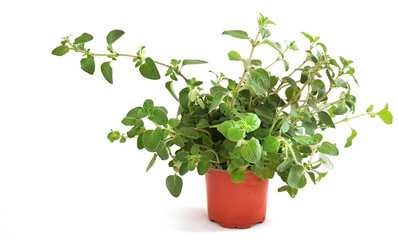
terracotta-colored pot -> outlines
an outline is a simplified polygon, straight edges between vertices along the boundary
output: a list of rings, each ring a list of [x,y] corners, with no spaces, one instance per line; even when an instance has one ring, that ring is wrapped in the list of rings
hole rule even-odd
[[[267,201],[268,184],[270,180],[264,180],[258,177],[251,172],[246,172],[246,179],[240,183],[233,183],[228,172],[212,169],[210,169],[206,174],[207,201],[208,205],[208,216],[209,220],[219,223],[222,227],[231,228],[237,228],[241,229],[245,228],[249,228],[256,223],[261,223],[265,221]]]

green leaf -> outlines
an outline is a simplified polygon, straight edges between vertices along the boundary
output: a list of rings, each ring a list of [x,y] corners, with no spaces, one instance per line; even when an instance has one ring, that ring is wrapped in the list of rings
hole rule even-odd
[[[189,171],[193,171],[196,167],[196,162],[194,160],[190,160],[188,163],[188,169]]]
[[[335,128],[335,126],[330,116],[327,112],[323,111],[319,112],[318,111],[318,116],[321,122],[322,122],[327,126],[334,128]]]
[[[291,158],[287,158],[277,167],[277,171],[281,173],[285,171],[290,167],[294,160]]]
[[[261,67],[262,63],[262,61],[257,59],[252,59],[250,62],[250,64],[256,66]]]
[[[173,81],[168,81],[170,82],[166,82],[165,86],[172,96],[178,101],[180,100],[178,98],[174,91],[173,85]]]
[[[172,118],[168,120],[168,125],[169,123],[170,128],[174,128],[178,126],[180,124],[180,120],[176,118]]]
[[[328,169],[333,169],[334,167],[332,163],[327,156],[321,153],[319,156],[319,162],[320,162],[325,165]]]
[[[112,142],[116,141],[117,140],[121,137],[120,132],[116,131],[111,131],[107,136],[108,140]]]
[[[203,64],[207,64],[208,62],[201,60],[190,59],[186,59],[182,61],[182,63],[181,67],[187,65]]]
[[[171,194],[173,196],[177,198],[180,194],[182,189],[183,183],[182,178],[177,175],[171,175],[166,178],[166,186],[169,191]]]
[[[262,44],[266,44],[270,46],[279,52],[279,53],[282,57],[283,59],[284,57],[284,55],[281,49],[274,43],[268,39],[264,39],[262,43]]]
[[[300,32],[308,39],[309,39],[311,43],[315,41],[314,40],[313,37],[309,34],[304,32]]]
[[[290,127],[289,123],[285,120],[287,119],[283,119],[281,129],[283,133],[287,132],[290,128]]]
[[[149,130],[145,131],[142,138],[143,144],[147,151],[152,152],[153,152],[156,150],[162,139],[162,130],[161,128],[157,128],[154,130]]]
[[[142,76],[144,76],[144,77],[152,80],[156,80],[160,79],[160,75],[155,63],[154,62],[151,58],[147,57],[149,58],[145,58],[145,63],[141,65],[140,64],[139,70]]]
[[[140,132],[141,128],[135,127],[134,127],[129,131],[128,130],[127,135],[129,138],[133,138],[134,137]]]
[[[227,138],[230,140],[234,142],[236,142],[244,138],[245,136],[245,131],[242,129],[238,127],[233,127],[229,129],[228,128]]]
[[[153,156],[146,169],[146,173],[147,172],[152,168],[155,163],[156,159],[158,155],[155,153]]]
[[[88,55],[86,58],[82,58],[80,62],[81,66],[81,69],[86,72],[92,75],[93,74],[95,70],[95,66],[94,57],[92,55]]]
[[[243,39],[249,39],[248,35],[245,31],[239,30],[227,30],[229,31],[225,31],[221,34],[224,35],[228,35],[236,38]]]
[[[234,61],[241,61],[242,59],[240,55],[240,54],[235,51],[230,51],[228,54],[229,60]]]
[[[367,113],[371,112],[373,110],[374,106],[373,104],[369,106],[366,110]]]
[[[143,133],[142,133],[138,136],[137,141],[137,147],[139,150],[144,149],[144,146],[142,138],[143,138]]]
[[[179,169],[179,173],[182,177],[184,175],[189,171],[188,166],[188,162],[184,162],[180,165]]]
[[[305,129],[306,134],[311,135],[309,136],[314,136],[316,128],[317,128],[317,124],[314,122],[303,122],[302,125]]]
[[[260,161],[262,149],[260,144],[258,140],[255,138],[251,138],[251,139],[241,146],[241,155],[244,159],[245,160],[250,163],[255,163],[259,161]]]
[[[210,152],[201,152],[200,155],[200,161],[205,162],[210,162],[214,157],[214,155]]]
[[[288,71],[289,69],[289,64],[284,58],[283,60],[285,71]]]
[[[56,47],[52,52],[53,55],[58,56],[62,56],[66,54],[69,50],[69,47],[64,45],[63,45]]]
[[[124,35],[124,31],[120,30],[111,30],[113,31],[109,32],[106,39],[108,44],[110,45],[114,43],[117,40],[123,35]]]
[[[256,114],[249,114],[249,116],[244,119],[246,120],[244,120],[246,124],[245,129],[246,131],[251,132],[259,128],[261,123],[261,121]]]
[[[255,93],[257,95],[264,95],[269,88],[270,86],[270,81],[269,76],[267,71],[261,68],[258,68],[250,73],[247,79],[247,83],[248,89]]]
[[[295,198],[298,192],[298,189],[296,188],[291,187],[291,186],[286,185],[284,186],[283,186],[279,188],[278,187],[278,192],[280,192],[287,191],[289,195],[293,198]]]
[[[301,136],[302,135],[298,136],[300,135],[294,137],[294,138],[298,143],[302,144],[311,145],[315,145],[316,143],[313,138],[308,136],[303,135]]]
[[[228,135],[228,130],[233,127],[234,127],[233,121],[225,121],[221,123],[217,128],[218,131],[224,135],[224,137],[227,137]]]
[[[173,140],[174,144],[175,144],[180,147],[184,147],[185,145],[185,144],[181,136],[180,135],[176,135]]]
[[[237,183],[239,183],[245,180],[246,174],[246,169],[244,168],[236,167],[232,165],[234,164],[230,164],[227,169],[227,171],[230,175],[232,182]]]
[[[85,43],[92,40],[93,38],[93,36],[87,33],[83,33],[82,35],[76,38],[73,44],[78,44]]]
[[[209,126],[209,124],[207,120],[205,119],[200,119],[198,124],[195,126],[198,128],[208,128]]]
[[[259,168],[254,165],[251,166],[251,171],[257,176],[265,180],[272,178],[273,178],[275,171],[273,171],[270,167],[266,166],[266,167]]]
[[[143,109],[148,112],[152,112],[154,109],[154,104],[153,100],[149,99],[146,99],[143,104]]]
[[[200,135],[199,136],[199,132],[192,127],[182,127],[178,130],[183,136],[193,139],[198,139]]]
[[[110,65],[111,62],[104,62],[101,66],[101,71],[104,77],[109,83],[113,84],[113,71],[111,66]]]
[[[393,120],[393,116],[392,116],[391,112],[388,111],[388,104],[386,104],[385,108],[377,113],[378,116],[382,119],[384,123],[388,124],[392,124]]]
[[[128,112],[126,117],[138,119],[140,119],[147,116],[148,114],[148,112],[144,111],[142,107],[137,107],[133,109],[132,109]]]
[[[216,109],[220,104],[222,100],[226,94],[222,92],[217,92],[214,96],[212,101],[209,107],[209,112],[210,112]]]
[[[158,109],[154,109],[150,115],[149,115],[148,119],[155,123],[159,125],[164,125],[168,124],[168,120],[167,116],[162,110]]]
[[[319,152],[333,156],[338,156],[339,152],[337,147],[333,144],[325,141],[317,149]]]
[[[167,160],[169,158],[169,154],[165,143],[163,142],[161,142],[158,146],[156,150],[156,152],[162,160]]]
[[[204,175],[209,170],[211,166],[211,162],[209,161],[200,161],[197,166],[197,171],[199,175]]]
[[[352,127],[351,129],[351,134],[347,139],[347,141],[344,147],[346,148],[351,146],[352,145],[352,141],[357,135],[356,129],[355,131]]]
[[[277,138],[271,135],[270,135],[266,137],[263,143],[263,150],[267,152],[273,152],[279,149],[280,143],[277,139]]]
[[[288,176],[287,181],[288,185],[294,188],[302,188],[306,185],[307,181],[306,177],[305,176],[305,172],[303,167],[298,165],[294,165],[291,169]]]
[[[297,84],[296,84],[295,80],[289,77],[284,77],[282,80],[287,82],[288,83],[296,90],[298,90]]]

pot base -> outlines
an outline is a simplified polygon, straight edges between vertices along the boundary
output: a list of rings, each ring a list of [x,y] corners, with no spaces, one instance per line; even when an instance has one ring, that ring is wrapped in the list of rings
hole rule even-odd
[[[265,221],[265,217],[251,224],[237,224],[225,222],[219,221],[214,220],[209,218],[210,221],[218,223],[221,227],[233,229],[235,228],[240,229],[246,229],[251,228],[254,224],[259,223],[263,223]]]

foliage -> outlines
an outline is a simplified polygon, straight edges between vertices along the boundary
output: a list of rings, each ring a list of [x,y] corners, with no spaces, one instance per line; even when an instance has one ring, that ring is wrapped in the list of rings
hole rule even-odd
[[[109,83],[113,83],[113,73],[111,65],[120,57],[130,57],[144,78],[155,80],[162,78],[157,66],[166,67],[165,77],[171,78],[165,84],[166,89],[176,99],[179,106],[178,118],[169,118],[167,109],[162,106],[156,106],[152,100],[148,99],[141,106],[131,109],[121,123],[131,129],[122,135],[119,131],[111,131],[107,138],[112,142],[119,140],[122,144],[128,139],[137,138],[137,148],[153,153],[147,171],[155,164],[156,159],[167,160],[174,173],[166,178],[166,187],[175,198],[180,195],[183,183],[181,176],[196,169],[199,175],[203,175],[211,168],[227,170],[233,182],[238,183],[244,181],[246,171],[251,171],[262,179],[273,178],[276,172],[286,184],[277,191],[287,191],[291,197],[295,197],[299,189],[307,184],[307,174],[315,185],[328,173],[317,169],[322,165],[328,169],[332,169],[333,165],[328,156],[338,156],[339,151],[336,145],[323,139],[322,132],[328,128],[334,128],[339,124],[361,116],[379,117],[387,124],[391,124],[393,118],[388,109],[388,104],[378,112],[373,111],[373,104],[363,114],[347,117],[355,112],[356,98],[351,92],[352,81],[358,85],[352,61],[341,57],[337,59],[330,57],[326,45],[318,41],[321,38],[302,32],[303,36],[309,40],[306,57],[300,65],[292,69],[285,56],[288,51],[299,51],[298,47],[293,40],[284,46],[271,40],[269,26],[276,24],[260,13],[258,20],[258,32],[253,39],[243,30],[226,30],[222,34],[250,43],[251,51],[247,58],[232,49],[228,54],[230,61],[238,61],[243,64],[244,70],[240,78],[228,78],[222,73],[213,72],[216,80],[211,80],[212,86],[209,92],[203,92],[202,82],[193,77],[187,78],[180,72],[184,66],[208,63],[202,60],[188,59],[178,60],[172,59],[169,64],[158,62],[145,55],[145,46],[140,46],[136,55],[117,53],[112,45],[125,33],[120,30],[113,30],[106,37],[108,54],[95,54],[84,45],[94,39],[89,33],[84,33],[72,42],[69,36],[63,38],[61,44],[52,51],[52,55],[61,56],[71,51],[82,53],[83,57],[80,62],[82,70],[90,74],[95,73],[97,57],[107,57],[111,60],[102,62],[100,69],[104,77]],[[266,67],[262,67],[262,60],[252,59],[254,49],[265,46],[273,48],[277,56],[275,61]],[[286,73],[281,75],[274,75],[270,69],[277,63],[282,63]],[[174,81],[184,80],[187,86],[176,93],[173,86]],[[351,134],[347,140],[345,147],[350,147],[358,132],[351,128]],[[329,99],[331,92],[340,92],[338,99]],[[152,126],[143,123],[148,120],[153,123]]]

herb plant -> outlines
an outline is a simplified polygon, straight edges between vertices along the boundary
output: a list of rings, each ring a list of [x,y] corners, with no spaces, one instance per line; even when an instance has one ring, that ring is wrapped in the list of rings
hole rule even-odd
[[[388,109],[388,103],[382,110],[374,111],[372,104],[363,114],[351,116],[355,112],[356,98],[351,92],[352,81],[358,84],[352,62],[342,57],[335,59],[328,54],[326,45],[318,41],[320,38],[301,32],[309,41],[305,58],[300,65],[292,69],[285,57],[285,52],[299,50],[294,41],[282,45],[270,39],[269,26],[275,23],[261,14],[258,18],[258,31],[253,39],[245,31],[237,30],[224,31],[223,34],[248,42],[251,47],[248,57],[232,50],[228,54],[229,60],[243,63],[243,74],[238,77],[228,77],[221,73],[214,73],[215,80],[211,80],[212,86],[208,93],[200,86],[204,83],[193,77],[186,77],[182,72],[184,66],[207,63],[206,61],[189,59],[181,60],[172,59],[169,64],[158,62],[145,55],[145,46],[140,46],[136,54],[122,54],[117,52],[112,45],[125,33],[120,30],[113,30],[106,36],[108,53],[100,54],[92,52],[85,44],[94,38],[88,33],[84,33],[72,41],[70,36],[62,38],[61,45],[52,51],[52,55],[61,56],[71,51],[83,54],[80,64],[83,71],[93,75],[96,69],[95,58],[106,56],[109,60],[102,63],[100,69],[105,79],[112,84],[113,80],[111,65],[120,57],[130,57],[143,77],[153,80],[162,78],[157,66],[165,67],[165,77],[170,78],[164,85],[179,106],[176,118],[169,118],[167,108],[155,105],[149,98],[140,106],[129,110],[121,124],[132,128],[123,134],[118,131],[111,131],[107,137],[112,142],[117,141],[124,143],[128,139],[137,138],[137,149],[145,149],[154,154],[148,165],[147,171],[153,166],[157,158],[167,160],[174,173],[166,178],[166,185],[170,193],[176,198],[180,195],[183,183],[181,176],[196,169],[199,175],[203,175],[211,168],[226,169],[235,183],[243,182],[246,171],[251,171],[261,179],[271,179],[277,173],[286,184],[277,191],[287,191],[291,197],[295,197],[299,189],[307,185],[307,176],[315,185],[328,173],[319,169],[321,165],[332,170],[333,165],[328,156],[337,156],[340,152],[334,143],[323,140],[322,131],[361,116],[379,117],[387,124],[391,124],[393,118]],[[261,60],[252,58],[255,49],[264,45],[273,48],[278,55],[274,62],[264,65]],[[280,76],[275,75],[270,71],[275,64],[284,64],[285,73]],[[176,94],[172,83],[179,80],[184,80],[187,86]],[[351,132],[344,147],[349,147],[358,133],[351,127]],[[154,125],[145,127],[143,119],[149,119]],[[330,92],[339,92],[338,98],[332,99]]]

